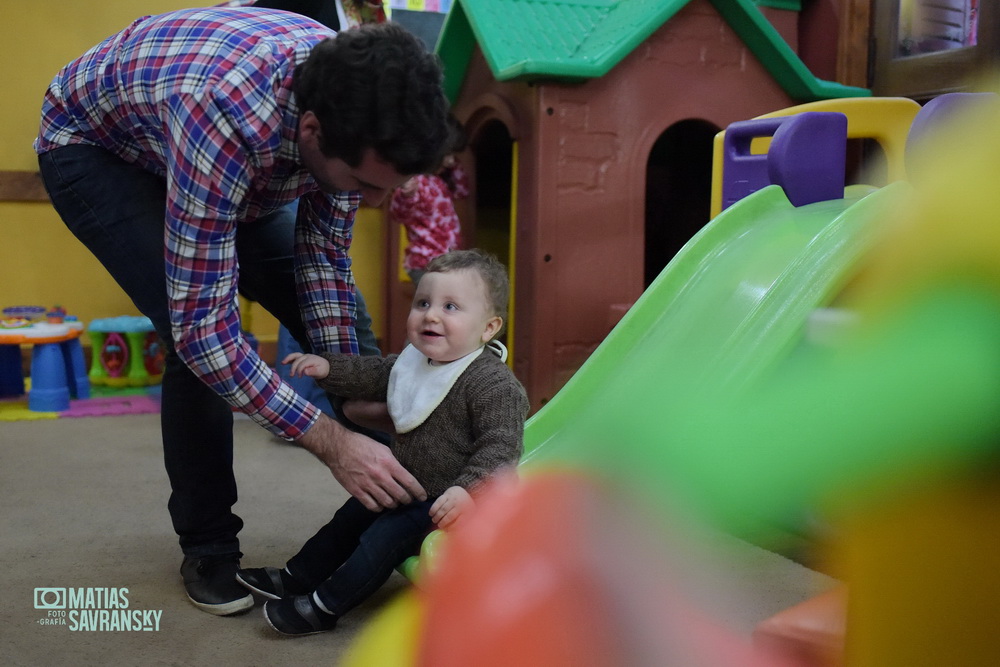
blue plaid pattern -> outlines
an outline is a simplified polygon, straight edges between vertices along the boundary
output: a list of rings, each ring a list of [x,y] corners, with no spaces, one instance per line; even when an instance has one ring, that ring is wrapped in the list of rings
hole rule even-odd
[[[314,349],[356,354],[354,284],[348,252],[360,193],[323,194],[300,163],[296,141],[298,111],[291,94],[292,71],[319,41],[335,34],[325,27],[293,14],[249,7],[216,7],[178,11],[139,19],[119,33],[108,38],[62,69],[49,86],[43,103],[41,129],[34,147],[39,154],[63,145],[82,143],[100,146],[166,179],[165,256],[173,338],[179,356],[210,386],[233,405],[276,434],[294,439],[310,427],[320,412],[292,390],[255,354],[241,334],[237,292],[236,227],[300,198],[295,247],[297,295]]]

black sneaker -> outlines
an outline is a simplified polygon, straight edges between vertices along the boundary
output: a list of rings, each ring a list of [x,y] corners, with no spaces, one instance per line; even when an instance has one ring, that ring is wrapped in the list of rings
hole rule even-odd
[[[249,568],[237,570],[236,580],[246,588],[271,600],[276,600],[297,595],[303,595],[310,592],[301,586],[286,572],[273,567],[264,567],[262,568]]]
[[[265,620],[276,631],[282,634],[296,636],[310,635],[333,630],[337,621],[337,616],[329,614],[317,609],[311,600],[311,595],[303,595],[265,602],[263,610]]]
[[[254,605],[253,596],[236,582],[236,573],[239,568],[239,556],[235,554],[207,556],[200,558],[184,557],[180,570],[188,597],[196,607],[211,614],[223,616],[235,614],[249,610]]]

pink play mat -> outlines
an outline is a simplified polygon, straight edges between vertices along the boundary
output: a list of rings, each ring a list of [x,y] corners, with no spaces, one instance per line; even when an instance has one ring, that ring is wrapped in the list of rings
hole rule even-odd
[[[158,392],[142,392],[138,393],[123,393],[119,395],[105,395],[83,399],[70,400],[70,406],[68,410],[57,412],[41,412],[29,410],[26,396],[16,399],[0,400],[0,422],[8,421],[105,416],[158,413],[160,409],[160,398]]]

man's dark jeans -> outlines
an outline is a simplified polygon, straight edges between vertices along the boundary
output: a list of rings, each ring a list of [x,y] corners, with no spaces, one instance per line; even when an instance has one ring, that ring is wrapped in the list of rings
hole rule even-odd
[[[333,519],[316,533],[285,566],[298,582],[315,591],[326,610],[341,616],[374,593],[389,577],[394,569],[410,556],[418,553],[422,540],[433,526],[429,513],[433,498],[390,510],[375,512],[368,510],[353,496],[336,513]]]
[[[69,229],[100,261],[143,314],[149,317],[165,344],[166,354],[162,386],[161,423],[165,464],[173,492],[167,505],[184,554],[193,557],[238,552],[242,520],[231,511],[238,497],[233,470],[233,417],[231,407],[187,368],[174,351],[167,304],[164,258],[165,179],[128,163],[102,148],[88,145],[65,146],[39,156],[40,171],[53,204]],[[236,238],[240,292],[273,314],[305,349],[309,349],[296,298],[293,262],[294,207],[286,207],[254,222],[239,225]],[[359,292],[358,329],[362,354],[380,354]]]

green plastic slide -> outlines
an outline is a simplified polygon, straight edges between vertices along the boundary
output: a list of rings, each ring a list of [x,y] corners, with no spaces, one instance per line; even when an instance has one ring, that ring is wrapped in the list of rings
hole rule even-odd
[[[827,501],[848,502],[874,488],[887,492],[921,471],[949,469],[993,449],[1000,418],[995,405],[1000,386],[1000,302],[994,293],[960,284],[913,296],[865,338],[842,333],[848,345],[828,347],[806,343],[806,329],[815,311],[829,306],[863,266],[878,239],[913,192],[907,181],[874,190],[852,185],[843,199],[792,207],[779,186],[769,186],[731,205],[690,240],[558,394],[526,423],[523,473],[569,468],[603,478],[668,511],[689,512],[723,529],[754,539],[776,537],[797,526],[805,511]],[[423,553],[432,564],[443,533],[436,531],[425,543]],[[419,578],[416,557],[400,568],[409,578]]]
[[[829,304],[874,242],[879,221],[908,184],[898,183],[876,190],[863,186],[851,186],[847,198],[793,207],[780,186],[768,186],[730,206],[711,221],[687,243],[562,389],[526,423],[522,472],[551,465],[628,475],[628,468],[646,465],[655,479],[664,458],[655,452],[659,441],[672,439],[676,425],[662,419],[664,406],[677,396],[703,387],[710,392],[722,386],[747,386],[796,349],[812,311]],[[607,452],[595,452],[584,421],[602,431],[608,423],[642,428],[644,442],[629,436],[595,446],[616,449],[622,455],[609,463]],[[419,579],[418,558],[413,556],[399,569],[410,579]],[[424,557],[434,553],[441,534],[438,530],[424,543]]]
[[[565,386],[526,424],[524,466],[541,461],[574,462],[574,439],[565,437],[566,426],[582,415],[601,410],[614,395],[634,393],[635,414],[655,414],[660,392],[646,390],[651,387],[702,384],[707,386],[744,385],[758,378],[800,343],[807,320],[815,309],[827,306],[847,280],[873,242],[879,220],[905,183],[899,183],[877,190],[864,189],[854,197],[793,208],[780,186],[769,186],[727,208],[688,242]],[[684,372],[697,372],[698,378],[682,377]]]

